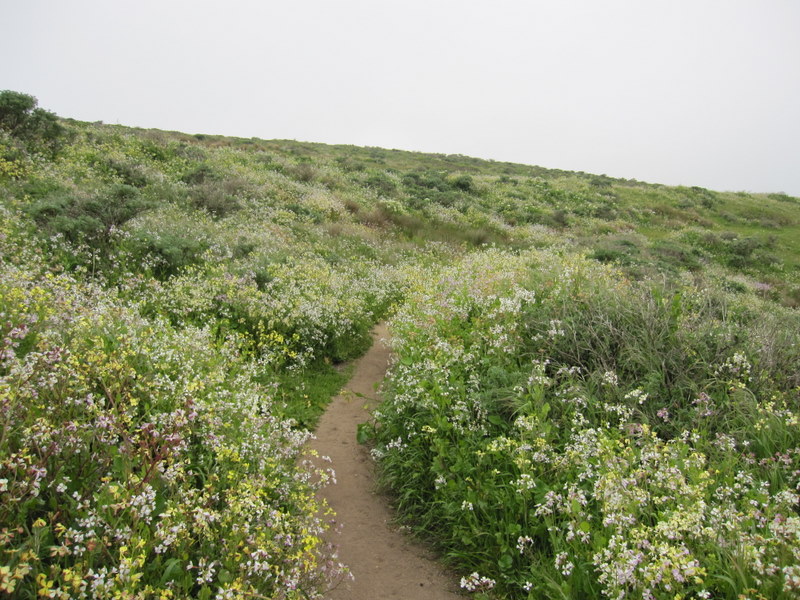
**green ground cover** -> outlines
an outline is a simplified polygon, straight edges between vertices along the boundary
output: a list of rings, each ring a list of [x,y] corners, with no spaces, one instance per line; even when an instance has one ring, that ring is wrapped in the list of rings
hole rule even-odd
[[[687,281],[681,283],[631,282],[619,271],[567,253],[540,251],[515,255],[495,251],[472,255],[459,264],[444,266],[433,280],[420,282],[390,324],[397,361],[387,384],[389,397],[377,415],[372,433],[384,483],[395,492],[400,513],[463,571],[475,573],[461,581],[464,588],[493,597],[526,598],[790,598],[798,596],[798,503],[800,422],[797,415],[800,317],[796,311]]]
[[[464,588],[498,597],[795,597],[797,593],[797,307],[800,302],[800,200],[780,194],[757,195],[668,186],[458,156],[145,130],[59,119],[22,96],[0,91],[0,590],[15,597],[96,598],[317,598],[343,571],[319,538],[327,525],[315,491],[329,477],[308,464],[301,447],[325,405],[347,376],[346,362],[366,350],[372,324],[389,317],[397,356],[377,422],[364,429],[400,511],[465,575]]]

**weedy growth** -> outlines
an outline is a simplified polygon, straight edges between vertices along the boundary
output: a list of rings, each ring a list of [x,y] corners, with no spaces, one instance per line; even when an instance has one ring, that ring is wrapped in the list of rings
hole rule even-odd
[[[328,398],[342,382],[341,363],[364,352],[373,323],[391,315],[397,359],[388,383],[388,400],[359,437],[372,438],[384,481],[395,493],[398,507],[461,571],[465,591],[498,597],[722,598],[797,597],[798,325],[800,234],[797,199],[664,186],[456,156],[151,131],[58,119],[25,94],[4,91],[0,101],[0,591],[21,598],[319,598],[345,569],[319,539],[328,522],[315,490],[331,478],[306,462],[302,446]]]

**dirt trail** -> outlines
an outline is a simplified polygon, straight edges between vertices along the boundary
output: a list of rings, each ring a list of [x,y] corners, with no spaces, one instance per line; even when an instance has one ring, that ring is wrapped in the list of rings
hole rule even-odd
[[[402,533],[392,524],[393,514],[385,499],[374,493],[373,465],[366,449],[356,442],[356,427],[370,417],[367,411],[377,404],[376,387],[385,375],[390,352],[380,341],[388,336],[385,327],[380,325],[373,331],[374,345],[356,364],[353,376],[341,394],[335,397],[320,420],[316,433],[317,439],[308,445],[321,455],[331,457],[338,482],[324,489],[322,494],[336,513],[337,533],[332,528],[327,540],[339,547],[339,559],[350,567],[354,580],[343,582],[326,596],[326,600],[375,600],[392,599],[425,600],[462,600],[456,580],[434,561],[428,551]]]

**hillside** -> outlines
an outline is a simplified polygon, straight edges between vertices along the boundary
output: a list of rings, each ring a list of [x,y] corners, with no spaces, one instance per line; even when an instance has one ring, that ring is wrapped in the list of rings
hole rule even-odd
[[[39,227],[75,238],[85,232],[61,230],[48,221],[46,201],[71,188],[99,192],[102,186],[126,185],[136,189],[136,210],[113,217],[130,232],[144,233],[146,223],[158,222],[168,231],[174,220],[191,219],[213,223],[200,228],[204,246],[227,225],[256,219],[288,231],[301,228],[321,239],[339,237],[363,242],[379,231],[381,238],[418,248],[429,240],[474,246],[490,243],[517,249],[569,245],[600,261],[618,264],[635,277],[673,275],[682,270],[727,278],[735,289],[765,291],[775,300],[794,307],[798,301],[798,274],[800,250],[799,199],[780,194],[721,193],[699,188],[670,187],[592,175],[447,155],[436,155],[384,149],[197,135],[68,122],[72,141],[56,163],[58,172],[48,180],[36,175],[13,194],[34,201],[27,211]],[[26,168],[6,151],[6,173]],[[137,249],[152,257],[160,251]]]
[[[464,575],[466,590],[511,598],[655,597],[795,598],[800,588],[798,378],[800,363],[800,199],[780,194],[761,195],[669,186],[450,155],[179,133],[49,118],[32,107],[15,123],[0,109],[0,408],[3,427],[0,442],[0,589],[23,597],[316,598],[343,570],[319,539],[326,526],[314,491],[330,477],[305,463],[302,447],[322,410],[347,377],[340,365],[367,349],[373,324],[389,318],[397,362],[387,381],[388,400],[364,432],[402,515]]]
[[[194,167],[213,165],[216,155],[225,149],[239,156],[241,169],[276,172],[295,184],[297,206],[289,201],[282,206],[305,224],[332,221],[388,229],[397,241],[466,243],[472,246],[493,243],[514,248],[543,247],[565,243],[584,249],[597,260],[619,264],[636,277],[687,270],[696,273],[718,266],[736,282],[759,291],[770,288],[772,298],[793,307],[797,304],[800,246],[799,199],[781,194],[722,193],[700,188],[672,187],[586,174],[456,156],[285,141],[268,141],[121,129],[156,144],[202,148],[212,153],[206,161],[195,157]],[[347,213],[325,214],[321,208],[303,200],[312,190],[333,196]],[[267,194],[261,199],[275,207],[281,206]],[[219,215],[221,207],[206,206],[207,211]],[[205,200],[194,196],[195,207]]]

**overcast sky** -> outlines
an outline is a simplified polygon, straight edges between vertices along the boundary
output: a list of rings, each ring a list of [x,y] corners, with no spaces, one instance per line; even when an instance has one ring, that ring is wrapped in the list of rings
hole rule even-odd
[[[41,106],[69,118],[190,132],[351,144],[459,154],[671,184],[698,185],[718,190],[783,191],[800,197],[800,0],[402,0],[0,0],[0,88],[33,94]]]

